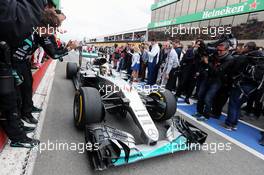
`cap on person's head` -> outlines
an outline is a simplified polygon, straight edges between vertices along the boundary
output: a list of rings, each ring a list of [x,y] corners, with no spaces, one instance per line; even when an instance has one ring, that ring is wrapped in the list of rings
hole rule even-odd
[[[257,46],[255,42],[249,42],[245,44],[245,48],[246,48],[250,51],[257,50]]]

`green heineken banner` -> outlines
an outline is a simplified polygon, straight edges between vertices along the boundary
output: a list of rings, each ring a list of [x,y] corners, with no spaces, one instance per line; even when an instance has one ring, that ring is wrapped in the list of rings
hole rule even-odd
[[[152,11],[159,8],[167,5],[178,1],[180,0],[162,0],[152,5],[151,8]]]
[[[236,15],[253,12],[264,10],[264,0],[249,0],[246,2],[244,2],[232,5],[214,9],[208,10],[184,16],[182,16],[158,22],[150,23],[148,26],[149,29],[154,28],[163,27],[171,25],[174,25],[186,23],[198,21],[210,19],[223,17]]]

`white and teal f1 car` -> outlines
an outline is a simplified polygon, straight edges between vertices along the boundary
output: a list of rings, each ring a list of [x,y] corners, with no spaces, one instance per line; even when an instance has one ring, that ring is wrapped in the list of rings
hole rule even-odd
[[[98,149],[89,152],[90,161],[95,170],[103,170],[112,167],[136,162],[142,160],[190,149],[194,145],[199,145],[204,143],[207,137],[207,134],[179,117],[175,117],[176,109],[176,101],[173,95],[170,91],[163,89],[152,90],[148,93],[144,93],[144,90],[140,90],[140,86],[134,84],[130,82],[125,74],[116,72],[110,69],[104,58],[84,58],[81,51],[80,56],[79,66],[75,63],[67,63],[67,78],[72,79],[76,89],[76,93],[74,101],[74,123],[77,128],[85,129],[85,138],[87,143],[96,144]],[[105,113],[110,113],[112,117],[119,115],[120,120],[128,120],[128,116],[132,118],[132,124],[136,125],[139,133],[131,133],[106,124],[107,118]],[[134,135],[140,135],[141,142],[138,142]]]

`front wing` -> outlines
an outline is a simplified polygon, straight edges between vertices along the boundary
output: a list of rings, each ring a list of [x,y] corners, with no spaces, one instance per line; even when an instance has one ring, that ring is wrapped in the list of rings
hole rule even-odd
[[[173,153],[180,151],[193,150],[191,149],[195,147],[203,144],[207,138],[207,134],[179,117],[175,117],[169,121],[169,128],[166,133],[166,139],[158,141],[155,145],[150,145],[142,144],[137,146],[134,137],[130,134],[126,132],[104,125],[94,125],[86,126],[86,142],[93,144],[97,144],[99,146],[89,153],[90,160],[92,165],[95,170],[103,170],[115,166],[119,166],[127,164],[136,162],[142,160]]]

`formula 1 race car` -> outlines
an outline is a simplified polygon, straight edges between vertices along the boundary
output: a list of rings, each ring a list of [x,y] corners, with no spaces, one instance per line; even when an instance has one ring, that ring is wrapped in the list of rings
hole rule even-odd
[[[106,58],[89,58],[89,54],[83,54],[80,49],[79,67],[76,63],[68,62],[66,73],[68,79],[72,79],[76,90],[73,109],[75,126],[80,129],[85,129],[85,138],[86,142],[97,146],[92,151],[88,151],[91,163],[95,170],[103,170],[113,166],[118,166],[139,161],[145,159],[185,150],[189,150],[194,146],[203,144],[207,138],[207,134],[181,118],[175,116],[176,110],[176,101],[174,95],[169,91],[159,87],[144,89],[146,87],[141,85],[132,83],[127,75],[123,72],[119,73],[112,69],[108,63]],[[135,137],[138,133],[132,134],[112,126],[106,124],[107,118],[105,113],[121,116],[120,120],[127,120],[130,116],[140,132],[140,142]]]

